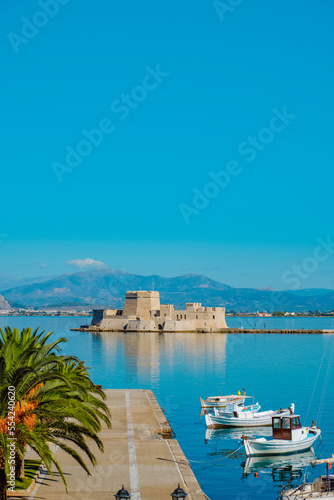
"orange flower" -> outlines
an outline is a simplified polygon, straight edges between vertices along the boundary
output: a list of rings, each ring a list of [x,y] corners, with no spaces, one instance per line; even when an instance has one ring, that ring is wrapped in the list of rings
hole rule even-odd
[[[27,399],[31,399],[29,398],[34,395],[39,388],[43,386],[43,385],[42,381],[41,383],[37,384],[34,388],[29,391],[27,395]]]
[[[38,404],[38,399],[30,400],[35,394],[38,388],[42,387],[43,383],[39,383],[34,388],[29,391],[26,397],[26,400],[20,402],[16,402],[13,411],[15,417],[14,419],[16,423],[24,423],[30,431],[33,429],[37,422],[36,414],[32,413],[26,414],[36,408]],[[8,434],[8,428],[13,420],[9,420],[8,416],[0,420],[0,432],[4,434]]]
[[[32,430],[36,424],[37,421],[36,416],[35,414],[31,414],[23,417],[23,422],[29,430],[29,431],[33,431]]]
[[[7,418],[3,418],[5,419],[0,419],[0,432],[4,434],[7,433],[8,433],[7,420]]]

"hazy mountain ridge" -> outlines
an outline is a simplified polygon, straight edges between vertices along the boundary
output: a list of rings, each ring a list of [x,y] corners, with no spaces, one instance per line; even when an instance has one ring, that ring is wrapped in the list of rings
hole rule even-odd
[[[6,301],[2,295],[0,295],[0,311],[1,309],[5,309],[7,310],[11,309],[11,308],[10,304]]]
[[[248,288],[235,288],[202,275],[191,274],[170,278],[165,278],[157,275],[147,276],[142,276],[111,269],[92,270],[63,275],[44,281],[40,281],[1,291],[7,301],[32,307],[59,306],[65,303],[70,304],[115,307],[119,308],[123,307],[125,293],[129,290],[159,290],[161,302],[173,303],[177,307],[184,307],[186,302],[200,302],[207,306],[224,306],[228,310],[233,310],[246,312],[267,310],[272,311],[277,310],[306,312],[310,310],[330,311],[334,309],[334,291],[321,289],[294,290],[281,292]]]
[[[31,284],[13,288],[3,292],[7,299],[31,306],[42,306],[67,302],[72,302],[84,304],[104,304],[120,308],[123,304],[126,291],[141,289],[155,289],[160,291],[162,300],[176,290],[178,294],[186,294],[190,287],[221,290],[230,289],[228,286],[210,279],[204,276],[194,275],[189,275],[173,278],[165,278],[158,276],[145,276],[133,275],[119,271],[109,270],[99,270],[63,275],[45,282]]]
[[[28,278],[18,279],[15,277],[10,275],[4,274],[0,274],[0,291],[11,289],[15,287],[15,288],[26,285],[47,281],[53,278],[53,276],[41,277],[43,276]]]

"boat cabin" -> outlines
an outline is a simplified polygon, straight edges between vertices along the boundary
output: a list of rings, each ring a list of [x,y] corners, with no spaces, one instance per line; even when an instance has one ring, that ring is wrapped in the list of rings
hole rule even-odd
[[[302,427],[300,421],[299,415],[292,414],[287,416],[280,416],[278,415],[272,418],[272,429],[273,439],[293,440],[295,434],[300,434]]]

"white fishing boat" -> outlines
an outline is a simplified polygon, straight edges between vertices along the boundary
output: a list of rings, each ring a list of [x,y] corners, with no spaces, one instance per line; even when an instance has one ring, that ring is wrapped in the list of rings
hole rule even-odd
[[[246,405],[248,406],[239,405],[236,403],[231,403],[227,404],[225,408],[213,408],[215,416],[216,415],[217,416],[221,415],[225,416],[230,414],[231,415],[235,414],[235,412],[242,414],[245,414],[245,412],[252,412],[257,413],[261,408],[261,407],[258,402],[256,404]]]
[[[243,395],[241,395],[240,390],[238,394],[227,395],[223,395],[222,393],[218,396],[210,396],[204,399],[200,397],[201,407],[202,408],[224,407],[230,403],[234,403],[242,405],[245,402],[246,394],[245,390],[243,388]]]
[[[301,427],[299,415],[295,415],[292,411],[291,415],[277,414],[272,417],[272,439],[267,439],[263,437],[255,439],[248,436],[243,436],[243,442],[245,446],[246,456],[282,455],[300,452],[310,449],[315,441],[320,435],[321,431],[313,422],[312,427]]]
[[[303,483],[301,486],[287,490],[283,489],[279,497],[282,500],[307,500],[319,499],[334,500],[334,475],[330,475],[329,471],[334,461],[334,454],[332,459],[327,459],[317,460],[310,462],[314,465],[321,464],[326,464],[327,474],[323,475],[318,478],[312,483]]]
[[[241,407],[231,413],[220,412],[214,409],[215,413],[210,415],[206,410],[204,410],[206,426],[209,428],[230,428],[253,427],[270,426],[272,423],[272,417],[275,415],[284,415],[288,416],[291,412],[290,408],[277,410],[277,411],[270,410],[261,412],[256,409],[258,404],[256,405],[252,405],[255,409],[245,410]]]

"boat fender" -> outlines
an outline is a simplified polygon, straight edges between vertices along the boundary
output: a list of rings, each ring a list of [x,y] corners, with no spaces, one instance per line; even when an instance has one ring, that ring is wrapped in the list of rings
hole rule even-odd
[[[255,479],[256,478],[258,478],[258,474],[256,471],[254,474]]]

